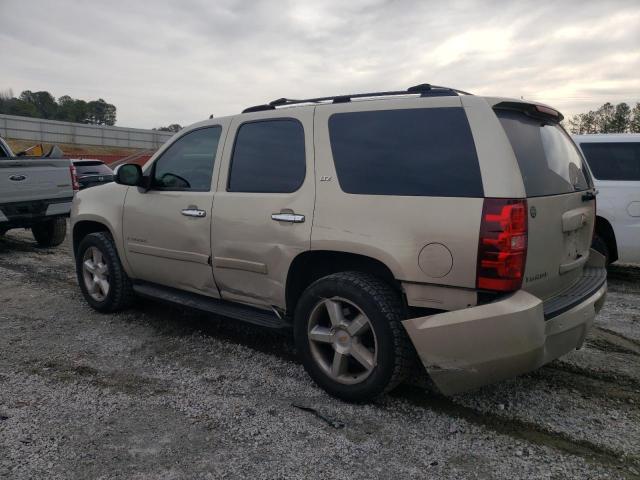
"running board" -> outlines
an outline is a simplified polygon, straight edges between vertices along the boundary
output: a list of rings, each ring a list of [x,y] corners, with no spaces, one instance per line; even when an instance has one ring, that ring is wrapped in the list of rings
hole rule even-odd
[[[283,329],[290,328],[291,324],[280,318],[276,313],[240,304],[213,298],[198,294],[160,285],[144,282],[133,284],[133,291],[140,296],[159,300],[242,321],[264,327],[275,329]]]

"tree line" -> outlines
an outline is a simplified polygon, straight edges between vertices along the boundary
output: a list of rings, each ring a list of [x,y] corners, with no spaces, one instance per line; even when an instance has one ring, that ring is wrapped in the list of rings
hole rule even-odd
[[[17,98],[13,96],[13,92],[11,90],[4,92],[0,92],[0,113],[13,115],[99,125],[113,126],[116,122],[116,107],[102,99],[87,101],[73,98],[67,95],[62,96],[57,99],[47,91],[33,92],[25,89]]]
[[[174,133],[180,131],[183,127],[179,124],[169,124],[171,125],[152,128],[152,130],[154,130],[168,132],[172,132]]]
[[[612,133],[640,133],[640,101],[632,108],[626,103],[620,103],[616,105],[608,102],[597,109],[588,112],[575,115],[568,120],[568,127],[572,134]]]

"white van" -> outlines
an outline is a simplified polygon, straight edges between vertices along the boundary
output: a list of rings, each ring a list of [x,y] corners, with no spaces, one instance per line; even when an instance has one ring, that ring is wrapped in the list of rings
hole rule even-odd
[[[640,134],[593,134],[573,136],[574,141],[578,144],[585,156],[594,178],[595,185],[598,190],[596,227],[593,246],[607,257],[608,262],[635,263],[640,265]]]

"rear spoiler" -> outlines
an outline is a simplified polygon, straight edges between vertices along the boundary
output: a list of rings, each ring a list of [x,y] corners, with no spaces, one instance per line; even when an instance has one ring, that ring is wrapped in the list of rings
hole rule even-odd
[[[504,101],[506,102],[501,102],[493,106],[493,110],[510,110],[519,112],[536,119],[548,121],[555,123],[561,122],[564,118],[562,114],[556,110],[547,106],[536,104],[521,102],[516,102]]]

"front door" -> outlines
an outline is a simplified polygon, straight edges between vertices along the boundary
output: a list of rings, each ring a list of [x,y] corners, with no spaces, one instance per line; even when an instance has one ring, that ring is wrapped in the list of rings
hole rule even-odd
[[[250,113],[235,117],[231,124],[221,166],[221,172],[213,208],[212,238],[214,275],[223,298],[261,306],[285,307],[285,285],[289,267],[296,256],[309,249],[315,192],[314,184],[313,109],[307,108]]]
[[[148,191],[135,187],[130,187],[126,195],[123,222],[126,256],[135,278],[215,297],[219,297],[210,265],[211,251],[211,210],[214,194],[212,188],[217,152],[222,149],[220,140],[223,128],[218,125],[200,128],[186,133],[174,141],[154,162],[146,172],[151,178],[151,186]]]

